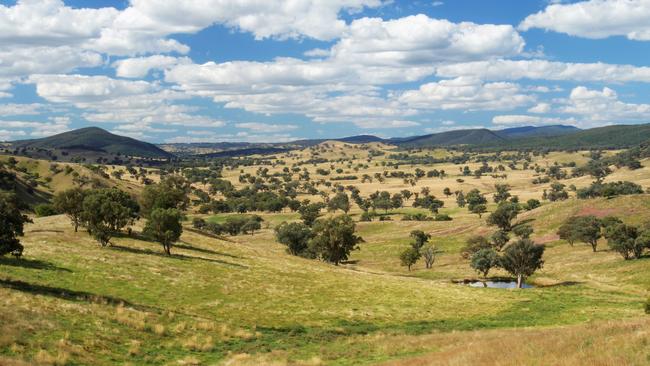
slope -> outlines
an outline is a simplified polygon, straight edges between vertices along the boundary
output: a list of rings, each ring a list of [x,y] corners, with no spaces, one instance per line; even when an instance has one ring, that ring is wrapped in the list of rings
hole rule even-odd
[[[79,152],[119,154],[125,156],[159,159],[168,159],[174,156],[152,144],[127,137],[116,135],[97,127],[88,127],[67,132],[44,138],[32,140],[17,141],[13,142],[14,148],[21,149],[29,149],[33,150],[44,149],[69,150]]]

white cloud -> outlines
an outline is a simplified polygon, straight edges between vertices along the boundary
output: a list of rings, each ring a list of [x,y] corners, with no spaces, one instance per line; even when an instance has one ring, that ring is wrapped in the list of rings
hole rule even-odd
[[[650,67],[640,67],[629,65],[619,65],[600,63],[576,63],[554,62],[543,60],[501,60],[496,60],[469,62],[444,65],[437,68],[436,74],[441,77],[456,77],[463,76],[474,77],[486,80],[507,80],[530,79],[555,80],[585,81],[620,82],[650,82]]]
[[[272,124],[253,122],[247,122],[245,123],[238,123],[234,125],[238,128],[247,129],[257,132],[272,133],[278,132],[289,131],[294,130],[298,128],[298,126],[290,124]]]
[[[129,58],[116,61],[111,65],[116,68],[116,74],[118,77],[133,78],[141,78],[146,77],[151,70],[164,70],[179,64],[188,64],[192,61],[186,57],[180,57],[182,58],[160,55],[154,55],[149,57]]]
[[[159,124],[164,125],[178,125],[212,127],[222,127],[224,122],[209,117],[196,114],[198,108],[180,104],[173,104],[177,101],[189,98],[180,92],[163,89],[157,84],[139,80],[120,80],[102,76],[66,75],[33,75],[27,81],[35,84],[38,95],[51,102],[69,104],[85,111],[82,115],[87,121],[105,123],[132,124],[141,123],[147,125]]]
[[[63,116],[51,117],[48,122],[5,120],[0,120],[0,127],[13,130],[4,130],[5,133],[0,132],[0,139],[3,139],[3,135],[6,139],[26,136],[37,137],[47,136],[69,131],[70,121],[69,117]],[[8,133],[8,132],[14,131],[16,133]]]
[[[0,6],[0,43],[4,46],[16,45],[43,46],[78,45],[89,39],[99,37],[103,28],[110,26],[119,12],[113,8],[91,9],[75,9],[65,6],[62,0],[20,0],[13,6]]]
[[[181,33],[192,33],[216,23],[221,24],[251,33],[258,39],[273,37],[284,38],[298,38],[304,36],[322,40],[329,40],[337,37],[346,29],[346,23],[338,17],[341,11],[357,11],[365,7],[377,7],[383,3],[379,0],[296,0],[287,2],[282,0],[191,0],[179,1],[157,0],[132,0],[130,7],[120,14],[119,25],[123,27],[141,28],[146,27],[164,34]]]
[[[576,124],[576,120],[573,118],[563,118],[545,117],[525,115],[498,115],[493,117],[492,123],[502,125],[535,125],[554,124],[571,125]]]
[[[578,86],[571,91],[569,98],[563,101],[565,105],[559,109],[563,113],[579,115],[584,119],[594,124],[617,123],[633,121],[649,121],[650,111],[650,104],[640,104],[626,103],[619,100],[616,92],[609,88],[605,87],[601,90],[593,90],[583,86]]]
[[[551,104],[547,103],[542,102],[544,103],[539,103],[536,105],[528,109],[528,112],[533,113],[537,113],[542,114],[547,113],[551,111]]]
[[[154,91],[155,86],[145,81],[130,81],[113,79],[105,76],[65,75],[33,75],[28,78],[28,82],[36,85],[36,90],[38,95],[52,102],[61,103],[71,103],[82,108],[88,103],[99,102],[109,99],[134,95],[138,95]]]
[[[297,140],[298,138],[288,134],[250,134],[246,132],[242,132],[234,134],[225,134],[209,133],[209,131],[188,131],[187,135],[176,136],[165,140],[166,143],[193,143],[216,142],[255,142],[259,143],[278,142],[288,142]],[[193,132],[200,132],[200,136],[195,133]]]
[[[524,31],[534,28],[540,28],[568,34],[574,36],[596,39],[605,38],[612,36],[624,36],[631,40],[650,41],[650,1],[646,0],[590,0],[567,4],[552,4],[542,11],[527,17],[518,27]]]
[[[455,62],[517,55],[524,49],[525,41],[511,25],[476,24],[469,22],[453,23],[443,19],[433,19],[420,14],[392,20],[383,20],[379,18],[362,18],[353,21],[342,38],[332,49],[332,57],[338,60],[369,65],[385,65],[400,66],[429,64],[433,62]]]
[[[424,84],[417,90],[406,91],[399,97],[399,101],[411,107],[425,109],[438,109],[447,110],[452,109],[475,110],[507,110],[531,104],[536,100],[533,96],[523,94],[520,87],[516,84],[504,82],[484,83],[477,79],[461,77],[459,78]]]
[[[20,104],[12,103],[8,103],[6,104],[0,104],[0,115],[3,116],[33,115],[38,115],[43,111],[44,105],[39,103]],[[2,126],[1,122],[0,126]]]
[[[370,120],[366,121],[362,120],[357,120],[359,121],[355,121],[355,125],[362,128],[369,129],[383,129],[402,128],[420,126],[421,124],[417,122],[413,121],[403,120]]]

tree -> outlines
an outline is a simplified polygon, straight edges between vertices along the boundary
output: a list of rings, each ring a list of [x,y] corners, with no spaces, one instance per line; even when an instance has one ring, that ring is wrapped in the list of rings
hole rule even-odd
[[[433,263],[434,263],[437,252],[438,252],[434,246],[430,244],[426,244],[422,247],[421,247],[419,251],[425,262],[425,267],[428,269],[432,268]]]
[[[524,208],[527,210],[532,210],[537,208],[541,206],[541,204],[539,200],[535,199],[529,199],[526,203]]]
[[[309,243],[310,250],[317,254],[323,260],[337,265],[341,262],[347,259],[351,251],[358,248],[356,245],[364,240],[360,237],[355,235],[355,224],[351,217],[346,215],[336,217],[317,221],[314,225],[313,230],[313,236]]]
[[[418,261],[421,255],[419,251],[413,247],[409,247],[402,251],[400,255],[400,259],[402,266],[407,266],[409,271],[410,271],[412,266]]]
[[[487,199],[482,195],[478,189],[474,189],[470,191],[465,196],[465,200],[468,206],[469,211],[472,212],[477,213],[472,209],[476,206],[481,205],[486,205],[487,203]]]
[[[413,238],[412,247],[416,249],[416,250],[420,250],[428,241],[431,237],[431,235],[420,230],[414,230],[410,232],[410,237]]]
[[[338,209],[342,210],[345,213],[349,212],[350,208],[350,204],[349,199],[346,193],[340,192],[335,195],[332,199],[330,199],[327,205],[329,211],[335,211]]]
[[[171,208],[166,209],[156,208],[150,214],[143,230],[144,234],[150,237],[156,241],[162,244],[164,250],[167,255],[171,255],[171,245],[180,238],[183,230],[181,222],[182,214],[177,209]]]
[[[470,266],[478,272],[482,274],[485,279],[491,269],[499,265],[499,258],[497,253],[494,249],[490,248],[484,248],[474,253],[471,258]]]
[[[574,222],[574,233],[576,240],[589,244],[592,248],[593,252],[596,252],[598,240],[601,236],[601,227],[602,223],[598,218],[592,215],[582,216],[576,218]]]
[[[490,236],[490,241],[493,247],[498,251],[499,251],[508,243],[510,239],[509,234],[501,230],[499,230],[495,232]]]
[[[82,221],[91,236],[97,240],[103,246],[108,245],[114,233],[129,224],[132,224],[138,213],[134,211],[138,204],[125,193],[114,188],[112,189],[101,189],[87,192],[83,201],[83,205]]]
[[[502,231],[507,232],[511,231],[512,227],[512,222],[517,216],[519,212],[520,208],[518,204],[510,202],[502,202],[493,213],[490,214],[487,219],[487,224],[491,226],[495,226],[499,227]]]
[[[11,254],[18,257],[21,256],[24,248],[17,237],[24,236],[24,224],[32,221],[20,212],[19,203],[14,193],[0,192],[0,256]]]
[[[482,204],[478,204],[480,205],[474,205],[471,209],[470,211],[475,214],[477,214],[481,219],[483,213],[487,212],[487,208],[486,205]]]
[[[299,208],[300,217],[307,226],[312,226],[320,215],[320,210],[324,207],[324,203],[308,203],[310,204],[305,204]]]
[[[462,208],[465,207],[466,203],[465,197],[462,191],[460,191],[456,197],[457,206]]]
[[[568,199],[568,194],[565,189],[566,185],[559,183],[556,182],[551,184],[551,191],[547,193],[546,194],[546,198],[551,202],[564,200]]]
[[[72,222],[75,232],[77,232],[79,227],[82,223],[83,203],[86,192],[80,188],[73,188],[59,192],[54,196],[53,203],[56,210],[67,215]]]
[[[543,245],[538,245],[529,239],[521,239],[507,246],[500,261],[500,266],[517,278],[517,288],[522,288],[524,280],[543,266],[544,260],[542,259],[545,248]]]
[[[244,233],[249,233],[254,236],[254,232],[261,229],[261,221],[260,221],[254,218],[258,217],[260,216],[256,216],[251,218],[244,223],[244,225],[242,225],[241,230]]]
[[[642,244],[642,241],[637,241],[638,231],[636,227],[620,223],[607,227],[605,231],[605,237],[607,238],[608,246],[623,256],[626,261],[634,257],[639,258],[641,255],[643,248],[642,246],[637,247],[637,244]]]
[[[407,189],[403,190],[400,191],[402,192],[400,192],[406,201],[407,201],[411,198],[412,194],[413,193],[409,190],[405,190]]]
[[[461,251],[461,256],[465,259],[469,258],[476,252],[482,249],[491,248],[491,245],[485,237],[479,235],[475,235],[466,240],[466,244]]]
[[[297,255],[306,256],[309,242],[312,236],[311,230],[309,226],[303,223],[288,223],[284,222],[275,228],[276,241],[287,246],[287,251],[293,255]]]
[[[494,202],[498,204],[499,203],[507,201],[510,196],[511,196],[510,191],[510,186],[507,184],[496,184],[495,187],[496,192],[493,196]]]
[[[568,242],[573,247],[574,242],[578,240],[576,230],[575,231],[577,217],[569,217],[558,229],[557,234],[559,238]]]
[[[522,239],[529,239],[532,234],[534,230],[533,230],[532,226],[528,225],[521,225],[521,224],[514,227],[513,232],[516,236]]]
[[[182,176],[169,176],[158,184],[154,184],[146,186],[141,196],[141,203],[142,211],[145,216],[149,215],[151,212],[157,208],[167,209],[174,208],[182,211],[186,209],[189,202],[190,184]]]

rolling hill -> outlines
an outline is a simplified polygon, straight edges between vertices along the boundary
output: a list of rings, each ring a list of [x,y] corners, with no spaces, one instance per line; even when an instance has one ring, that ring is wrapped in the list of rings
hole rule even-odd
[[[88,152],[92,154],[103,153],[144,158],[161,159],[168,159],[174,156],[170,153],[165,151],[155,145],[127,137],[116,135],[97,127],[88,127],[67,132],[39,139],[15,141],[11,145],[16,149],[40,150],[38,149],[51,150],[72,151],[78,153]]]
[[[578,131],[574,133],[555,136],[540,136],[516,139],[503,140],[495,144],[488,143],[475,145],[479,149],[485,149],[489,150],[500,149],[532,149],[539,148],[562,149],[590,149],[594,148],[605,149],[613,149],[635,147],[646,141],[650,140],[650,124],[642,124],[640,125],[616,125],[601,127]]]

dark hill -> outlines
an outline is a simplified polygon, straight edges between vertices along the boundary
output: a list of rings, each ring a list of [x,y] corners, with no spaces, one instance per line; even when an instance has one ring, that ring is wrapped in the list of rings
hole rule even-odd
[[[123,156],[127,156],[144,158],[165,159],[172,158],[173,155],[152,144],[140,141],[132,138],[116,135],[97,127],[88,127],[67,132],[39,139],[16,141],[12,143],[15,148],[21,149],[23,148],[36,150],[39,149],[53,149],[65,151],[73,151],[78,154],[85,151],[95,153],[119,154]]]

